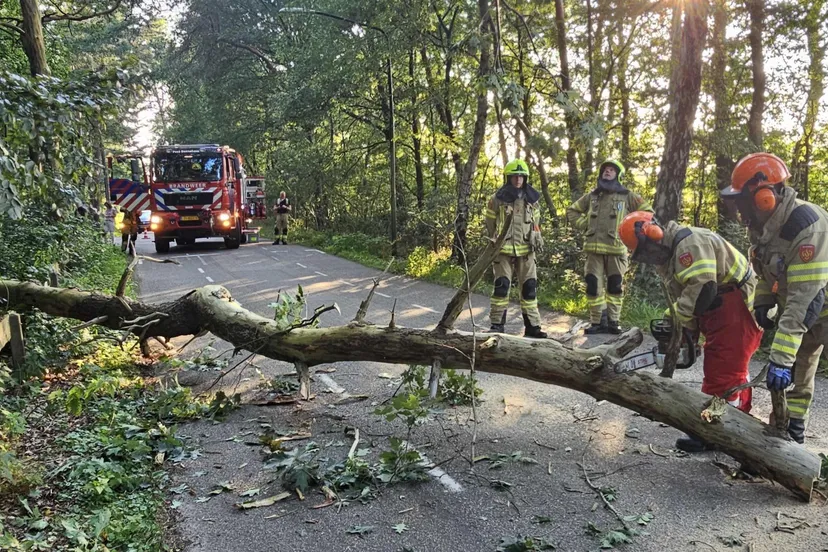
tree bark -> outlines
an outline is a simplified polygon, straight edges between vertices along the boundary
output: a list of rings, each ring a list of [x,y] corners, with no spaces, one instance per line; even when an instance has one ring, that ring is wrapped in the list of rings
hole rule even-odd
[[[587,20],[587,48],[588,70],[588,83],[590,95],[589,107],[591,116],[597,114],[600,108],[601,101],[599,84],[601,75],[597,72],[600,59],[600,50],[603,38],[603,22],[599,16],[597,22],[593,25],[594,13],[591,0],[586,0]],[[590,182],[594,163],[594,143],[590,138],[584,145],[585,150],[582,170],[585,182]]]
[[[816,130],[816,125],[819,114],[819,105],[824,92],[825,70],[823,66],[825,55],[825,47],[822,41],[822,33],[820,29],[824,0],[818,0],[811,3],[804,22],[810,61],[809,68],[809,86],[802,128],[802,134],[795,145],[791,167],[792,171],[792,184],[797,190],[801,199],[809,200],[809,185],[810,163],[812,155],[812,139]]]
[[[566,137],[568,142],[566,156],[568,171],[568,181],[571,200],[575,201],[582,195],[583,189],[579,176],[576,147],[576,140],[577,124],[576,115],[570,110],[565,110]],[[561,68],[561,89],[563,94],[570,94],[572,90],[568,58],[565,15],[563,0],[555,0],[556,24],[556,39]]]
[[[411,84],[415,92],[412,95],[412,136],[415,172],[416,194],[417,209],[420,213],[424,208],[424,175],[421,150],[422,146],[422,141],[420,131],[419,95],[417,92],[417,86],[415,69],[416,61],[415,52],[412,50],[409,54],[409,76],[411,80]]]
[[[678,63],[673,73],[674,91],[671,97],[664,148],[656,186],[655,211],[659,219],[664,222],[677,219],[681,208],[682,192],[684,187],[693,133],[693,124],[699,99],[701,84],[702,54],[707,36],[707,0],[687,3],[682,33],[681,45]]]
[[[553,340],[534,340],[501,334],[483,337],[465,332],[371,326],[354,323],[340,327],[280,329],[276,322],[245,310],[224,287],[214,285],[196,289],[177,300],[154,306],[131,300],[71,289],[52,288],[26,282],[0,280],[11,309],[37,308],[50,315],[89,321],[97,318],[103,326],[119,330],[139,316],[159,321],[144,328],[142,337],[175,337],[208,331],[234,345],[268,357],[308,367],[332,362],[361,361],[401,364],[439,363],[446,368],[469,369],[469,359],[473,351],[477,371],[508,375],[577,390],[601,400],[607,400],[697,436],[787,488],[803,500],[809,500],[821,467],[819,456],[781,436],[774,429],[718,399],[719,410],[708,423],[701,414],[709,407],[710,397],[673,380],[640,371],[617,375],[610,366],[641,344],[643,337],[639,329],[633,329],[612,342],[590,349],[571,349]]]
[[[50,75],[50,69],[46,59],[46,52],[39,4],[38,0],[20,0],[21,9],[23,34],[21,36],[22,45],[29,62],[31,76],[35,77],[39,75]]]
[[[764,0],[746,0],[750,21],[750,27],[749,38],[751,54],[753,87],[752,100],[748,124],[748,137],[757,151],[763,151],[763,131],[762,126],[765,103],[765,97],[766,79],[764,69],[763,44],[762,39],[764,28],[765,6]]]
[[[715,0],[713,6],[713,29],[711,37],[712,55],[712,61],[711,90],[714,103],[714,119],[713,132],[710,140],[715,159],[715,168],[717,189],[721,190],[730,185],[730,177],[734,165],[730,152],[730,142],[728,138],[731,129],[730,112],[730,102],[726,77],[727,60],[726,33],[729,18],[725,0]],[[735,213],[729,210],[720,196],[717,200],[717,209],[719,221],[726,218],[735,220]]]
[[[489,0],[478,0],[478,12],[480,19],[480,36],[479,63],[477,75],[478,85],[478,91],[476,97],[476,114],[469,155],[458,180],[457,199],[454,230],[453,256],[461,265],[465,263],[465,253],[469,216],[469,199],[480,153],[483,147],[485,139],[489,105],[488,100],[488,88],[483,85],[490,72],[490,56],[492,24],[489,12]]]

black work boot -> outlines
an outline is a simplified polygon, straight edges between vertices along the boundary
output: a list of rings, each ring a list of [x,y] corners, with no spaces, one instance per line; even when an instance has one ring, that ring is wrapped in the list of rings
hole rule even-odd
[[[797,419],[791,418],[788,425],[788,432],[792,439],[799,444],[804,444],[805,438],[805,420],[801,419]]]
[[[534,338],[541,339],[546,339],[548,336],[548,334],[542,330],[541,326],[526,326],[525,329],[524,337]]]
[[[610,320],[607,327],[607,333],[611,334],[616,335],[623,333],[623,331],[619,324],[619,322]]]
[[[600,323],[594,323],[583,331],[585,335],[594,335],[608,333],[608,326]]]
[[[525,330],[524,337],[543,339],[548,337],[547,333],[543,331],[540,325],[534,326],[529,319],[528,315],[526,313],[522,313]]]
[[[488,333],[505,333],[505,325],[503,324],[497,324],[493,323],[488,331]]]
[[[679,450],[689,453],[697,453],[715,449],[715,447],[694,436],[685,433],[685,436],[677,439],[674,446]]]

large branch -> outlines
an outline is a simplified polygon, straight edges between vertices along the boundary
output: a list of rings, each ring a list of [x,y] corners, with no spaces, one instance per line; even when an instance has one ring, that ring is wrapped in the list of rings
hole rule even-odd
[[[56,7],[57,11],[44,13],[41,19],[42,23],[46,23],[52,21],[65,21],[80,22],[103,16],[111,15],[120,8],[123,0],[117,0],[112,6],[107,9],[99,11],[84,12],[84,7],[73,13],[66,13]]]
[[[750,466],[760,474],[781,484],[806,501],[810,499],[813,483],[819,475],[820,459],[807,449],[779,435],[773,428],[719,400],[720,411],[709,424],[700,414],[708,407],[710,397],[677,382],[641,371],[617,375],[609,366],[639,345],[643,338],[639,329],[632,329],[614,342],[590,349],[571,349],[553,340],[532,340],[499,334],[482,341],[465,332],[370,326],[354,324],[327,328],[298,328],[286,332],[273,321],[242,308],[222,286],[208,286],[192,291],[175,301],[154,306],[135,301],[71,289],[59,289],[11,280],[0,280],[0,288],[8,300],[8,306],[15,309],[36,308],[52,315],[87,321],[106,316],[101,325],[122,330],[125,321],[155,314],[158,322],[142,330],[142,337],[172,337],[208,331],[234,345],[274,359],[311,366],[342,361],[360,361],[412,364],[428,359],[439,360],[444,367],[468,369],[472,349],[475,345],[476,370],[502,374],[565,387],[617,404],[697,436]]]

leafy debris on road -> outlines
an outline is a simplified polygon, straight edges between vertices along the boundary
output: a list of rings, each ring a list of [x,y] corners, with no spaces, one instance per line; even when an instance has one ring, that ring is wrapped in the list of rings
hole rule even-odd
[[[392,529],[398,534],[401,534],[407,531],[409,531],[409,527],[404,523],[400,523],[393,526],[392,525]]]
[[[501,537],[500,543],[496,552],[528,552],[548,550],[555,550],[555,546],[548,542],[542,537],[523,536],[519,534],[518,535]]]
[[[236,507],[243,510],[269,506],[286,499],[292,495],[287,492],[282,492],[282,493],[254,501],[250,501],[238,503],[235,504]]]
[[[488,457],[490,462],[489,469],[499,469],[510,463],[537,464],[538,462],[533,458],[524,455],[523,451],[515,451],[510,454],[503,454],[499,453],[493,457]]]
[[[740,547],[744,545],[744,541],[741,537],[737,536],[723,536],[719,535],[718,539],[721,543],[728,547]]]
[[[373,526],[354,525],[346,530],[346,533],[351,534],[355,534],[361,536],[367,534],[372,533],[375,527]]]
[[[552,518],[547,516],[535,515],[533,515],[530,521],[535,524],[541,524],[550,523],[552,522]]]

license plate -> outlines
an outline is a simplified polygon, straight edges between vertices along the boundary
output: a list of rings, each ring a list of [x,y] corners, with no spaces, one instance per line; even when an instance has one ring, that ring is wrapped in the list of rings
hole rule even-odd
[[[201,217],[197,216],[181,216],[180,220],[183,221],[199,221]]]

